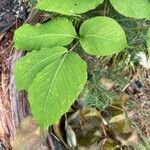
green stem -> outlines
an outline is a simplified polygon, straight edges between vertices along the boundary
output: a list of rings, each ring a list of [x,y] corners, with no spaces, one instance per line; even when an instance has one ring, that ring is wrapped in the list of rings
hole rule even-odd
[[[70,52],[71,51],[78,45],[79,41],[77,41],[69,51]]]

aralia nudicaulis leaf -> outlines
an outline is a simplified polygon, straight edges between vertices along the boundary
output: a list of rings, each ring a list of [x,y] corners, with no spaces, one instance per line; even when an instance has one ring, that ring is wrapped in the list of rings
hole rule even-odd
[[[64,46],[65,46],[72,42],[72,41],[76,36],[76,32],[74,27],[71,21],[66,18],[59,18],[59,17],[55,19],[43,24],[38,24],[34,26],[29,24],[26,24],[17,29],[15,33],[14,38],[15,47],[18,49],[24,49],[29,51],[34,50],[39,50],[44,47]]]
[[[28,89],[29,101],[31,108],[32,113],[39,123],[40,127],[46,127],[54,123],[67,111],[68,111],[71,105],[75,100],[83,89],[87,79],[87,66],[85,61],[81,59],[79,55],[72,51],[68,51],[65,47],[54,47],[52,48],[45,48],[38,51],[34,51],[29,53],[18,61],[15,68],[15,75],[18,88],[23,89]]]
[[[29,93],[28,91],[30,105],[32,108],[32,112],[35,117],[38,121],[41,127],[46,127],[56,122],[64,113],[68,111],[71,105],[75,100],[83,89],[87,79],[87,67],[85,61],[84,61],[74,52],[71,51],[66,53],[61,57],[50,63],[47,67],[37,74],[36,78],[35,79],[29,88]]]
[[[83,23],[80,28],[80,43],[82,47],[88,54],[95,55],[103,56],[110,55],[117,53],[124,49],[127,45],[126,36],[124,31],[121,27],[115,20],[108,17],[95,17],[90,19],[89,19],[84,22]]]
[[[125,1],[119,0],[110,0],[111,3],[115,9],[117,11],[121,14],[127,17],[135,18],[139,18],[140,19],[145,18],[150,19],[150,1],[148,0],[123,0]]]
[[[104,0],[62,0],[64,1],[60,0],[42,0],[40,1],[39,1],[37,5],[37,9],[43,10],[51,12],[55,12],[67,15],[74,15],[81,14],[88,11],[92,9],[95,9],[99,4],[103,3]]]

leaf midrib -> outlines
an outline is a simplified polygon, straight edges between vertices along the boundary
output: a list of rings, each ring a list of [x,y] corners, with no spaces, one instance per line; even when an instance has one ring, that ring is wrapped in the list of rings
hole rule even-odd
[[[45,117],[45,113],[47,104],[48,102],[48,98],[51,92],[53,85],[54,82],[60,69],[66,58],[69,52],[67,52],[59,65],[55,73],[50,85],[47,96],[45,102],[45,104],[43,112],[43,117]]]
[[[69,34],[61,34],[57,33],[59,34],[55,33],[51,33],[53,34],[48,34],[38,35],[30,37],[28,37],[26,36],[23,40],[23,41],[27,39],[29,40],[37,38],[42,38],[46,36],[62,36],[71,37],[75,38],[75,35]]]

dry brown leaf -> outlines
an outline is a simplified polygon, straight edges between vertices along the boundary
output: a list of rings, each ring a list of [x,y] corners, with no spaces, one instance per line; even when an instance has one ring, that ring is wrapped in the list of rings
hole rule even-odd
[[[69,126],[70,129],[71,127],[71,132],[72,130],[75,134],[76,135],[72,134],[73,135],[72,138],[73,138],[72,141],[74,141],[74,137],[77,137],[76,138],[78,147],[87,148],[93,145],[98,142],[98,140],[101,135],[101,133],[100,126],[102,122],[102,118],[100,112],[97,110],[93,108],[89,107],[85,107],[79,110],[75,113],[71,115],[67,122]]]
[[[134,130],[131,134],[127,139],[122,138],[124,137],[116,136],[119,141],[120,141],[123,146],[130,146],[135,148],[138,144],[138,136],[137,131]]]
[[[122,113],[122,114],[112,117],[109,121],[109,123],[113,123],[122,121],[126,120],[126,116],[125,113]]]
[[[15,138],[13,142],[13,150],[48,150],[48,148],[45,141],[46,141],[46,137],[41,135],[41,131],[37,123],[33,117],[29,116],[27,117],[21,122],[17,131],[16,137]]]

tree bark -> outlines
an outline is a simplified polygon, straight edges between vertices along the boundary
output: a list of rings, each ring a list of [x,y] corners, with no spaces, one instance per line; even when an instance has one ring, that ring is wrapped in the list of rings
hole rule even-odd
[[[15,61],[20,58],[23,54],[23,52],[17,52],[13,47],[13,40],[12,40],[14,29],[11,29],[13,30],[7,32],[3,38],[2,37],[0,46],[1,56],[1,63],[2,67],[1,74],[1,80],[0,99],[0,141],[1,147],[5,147],[5,149],[11,149],[11,142],[13,139],[15,135],[17,126],[22,119],[29,114],[29,107],[25,92],[19,92],[16,90],[16,86],[13,73]]]

